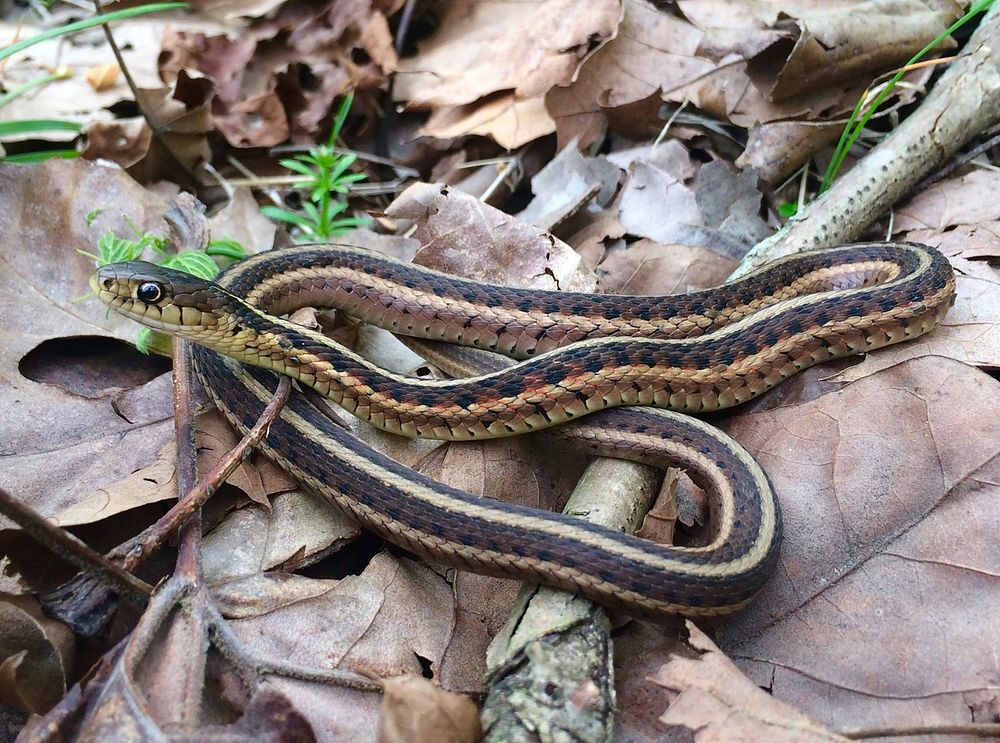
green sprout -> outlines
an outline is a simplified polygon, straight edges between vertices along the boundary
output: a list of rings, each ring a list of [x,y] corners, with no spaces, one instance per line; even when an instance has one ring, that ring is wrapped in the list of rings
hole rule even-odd
[[[273,220],[287,223],[297,228],[305,240],[317,239],[326,241],[351,229],[368,224],[368,217],[339,217],[348,207],[347,201],[333,198],[334,194],[347,194],[350,184],[365,179],[365,174],[347,172],[358,156],[352,154],[342,154],[335,152],[334,147],[353,101],[353,93],[343,99],[337,112],[327,143],[315,146],[306,153],[280,161],[282,166],[303,176],[292,185],[308,191],[308,199],[301,204],[301,211],[275,206],[265,206],[260,209],[262,213]]]

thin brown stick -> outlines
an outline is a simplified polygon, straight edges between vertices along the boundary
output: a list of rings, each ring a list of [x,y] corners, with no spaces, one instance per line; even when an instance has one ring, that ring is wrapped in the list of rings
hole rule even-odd
[[[120,561],[125,569],[132,571],[159,548],[178,527],[200,509],[208,499],[218,488],[252,452],[265,437],[269,428],[287,402],[291,388],[291,378],[282,376],[274,396],[254,425],[237,445],[220,459],[174,506],[155,523],[136,536],[114,549],[107,557]]]
[[[154,119],[141,103],[138,87],[125,62],[118,46],[115,41],[109,24],[103,23],[102,28],[127,85],[132,93],[137,107],[140,113],[150,128],[152,134],[191,180],[193,184],[198,185],[199,181],[197,174],[181,159],[167,141],[165,135],[167,130]],[[95,15],[100,16],[104,15],[100,0],[93,0]]]
[[[0,487],[0,512],[18,524],[29,535],[57,556],[71,563],[103,584],[140,605],[145,604],[153,588],[92,549],[75,536],[55,525]]]
[[[931,735],[970,735],[980,737],[1000,737],[1000,723],[969,723],[967,724],[943,725],[909,726],[861,729],[847,729],[839,733],[846,738],[858,740],[885,737],[901,737]]]
[[[920,193],[929,186],[948,177],[980,155],[1000,144],[1000,128],[994,127],[985,133],[986,140],[968,151],[957,156],[945,166],[924,180],[913,189],[913,193]]]
[[[179,499],[194,487],[197,481],[197,462],[194,425],[191,404],[192,377],[191,358],[188,342],[180,339],[173,339],[173,393]],[[175,573],[197,581],[201,578],[200,548],[201,544],[201,511],[196,509],[180,527],[180,543]]]

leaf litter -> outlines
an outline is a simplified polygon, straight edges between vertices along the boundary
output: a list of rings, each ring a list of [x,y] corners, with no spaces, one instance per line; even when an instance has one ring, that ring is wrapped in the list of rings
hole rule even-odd
[[[132,95],[120,79],[98,90],[76,74],[31,94],[32,116],[75,116],[90,127],[86,157],[111,159],[129,171],[79,161],[4,168],[0,292],[2,401],[15,418],[0,426],[0,483],[47,516],[106,548],[149,523],[149,508],[176,495],[168,382],[156,365],[125,354],[111,378],[101,356],[134,336],[129,322],[70,300],[83,294],[91,265],[82,255],[107,228],[129,237],[125,216],[143,230],[166,232],[162,219],[184,173],[220,152],[263,175],[277,172],[266,146],[321,140],[338,97],[355,89],[358,150],[394,137],[392,172],[436,173],[451,186],[411,181],[396,197],[366,204],[392,236],[360,231],[339,239],[484,281],[549,289],[664,294],[718,285],[747,250],[776,227],[772,186],[822,149],[872,78],[906,59],[958,17],[953,3],[911,0],[904,11],[886,4],[679,2],[673,8],[635,0],[585,3],[442,3],[431,16],[418,9],[402,48],[396,45],[410,2],[198,4],[194,16],[123,24],[116,33],[146,90],[140,99],[170,131],[164,145],[139,118],[113,112]],[[944,324],[929,336],[855,360],[816,368],[718,421],[760,461],[777,488],[787,520],[780,569],[751,608],[714,630],[717,647],[692,624],[685,644],[667,629],[632,620],[616,630],[617,737],[650,741],[687,728],[695,737],[835,738],[845,719],[867,727],[997,720],[997,684],[990,660],[996,597],[997,388],[997,352],[998,215],[988,199],[995,173],[973,166],[921,190],[894,211],[891,236],[940,246],[957,268],[960,295]],[[439,688],[480,696],[486,646],[505,620],[518,584],[421,563],[372,539],[256,455],[205,510],[204,576],[243,646],[321,670],[341,665],[389,679],[384,695],[274,677],[248,696],[229,671],[216,672],[227,705],[211,708],[229,727],[209,725],[196,713],[181,724],[206,732],[384,740],[476,739],[481,733],[470,702]],[[43,617],[33,595],[69,575],[7,524],[0,539],[22,593],[0,600],[7,617],[0,691],[5,702],[41,715],[74,729],[71,719],[98,690],[120,701],[146,697],[151,709],[197,709],[175,672],[191,627],[175,623],[161,641],[159,666],[127,667],[128,656],[105,655],[86,685],[62,623]],[[585,463],[572,452],[548,451],[537,437],[457,445],[403,440],[346,420],[370,445],[447,483],[493,497],[553,510],[573,486]],[[205,224],[256,253],[288,238],[258,213],[261,193],[239,186],[213,197],[224,206]],[[402,373],[425,367],[382,331],[356,331],[321,314],[317,321]],[[4,68],[5,87],[29,79],[68,51],[50,44]],[[233,445],[235,436],[208,412],[198,418],[204,467]],[[89,730],[160,731],[170,718],[157,714],[88,718]],[[94,69],[109,53],[99,39],[61,59]],[[915,102],[930,74],[917,71],[891,105]],[[0,118],[24,118],[25,109],[4,107]],[[731,134],[751,130],[744,147]]]

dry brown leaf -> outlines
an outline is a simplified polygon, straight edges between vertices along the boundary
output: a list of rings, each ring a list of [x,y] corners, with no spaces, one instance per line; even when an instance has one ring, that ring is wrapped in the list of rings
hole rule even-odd
[[[620,1],[616,0],[546,0],[528,5],[520,2],[451,2],[444,4],[438,32],[421,45],[418,55],[400,61],[393,92],[395,101],[406,101],[411,108],[440,108],[469,104],[498,92],[512,91],[515,98],[520,100],[538,98],[554,85],[567,83],[584,57],[614,36],[621,13]]]
[[[109,485],[153,463],[173,435],[168,385],[145,382],[164,369],[158,361],[147,367],[147,377],[133,376],[135,368],[143,368],[138,356],[110,339],[132,339],[134,325],[120,316],[110,316],[94,302],[74,304],[70,301],[85,294],[93,263],[75,250],[93,250],[97,239],[110,227],[129,235],[123,214],[140,228],[165,233],[159,217],[165,207],[117,168],[76,161],[54,160],[35,166],[0,165],[0,194],[6,207],[0,214],[0,229],[6,238],[0,252],[0,324],[4,334],[0,349],[0,404],[8,413],[0,424],[0,483],[43,515],[58,515]],[[117,407],[123,389],[136,388],[125,400],[128,420]],[[108,356],[110,348],[122,348],[123,357]],[[86,214],[103,209],[90,226]],[[112,511],[95,509],[94,516]]]
[[[758,88],[772,101],[779,101],[839,82],[863,78],[875,70],[889,69],[902,64],[948,27],[961,14],[953,3],[936,0],[865,0],[859,2],[830,2],[826,0],[797,0],[786,2],[763,3],[753,7],[753,11],[763,24],[780,32],[781,36],[759,52],[749,57],[748,73]],[[717,21],[725,23],[736,16],[742,3],[732,1],[719,3],[718,13],[708,16],[706,4],[687,1],[681,4],[685,14],[707,33],[713,35]],[[948,38],[940,48],[946,50],[956,45]]]
[[[1000,383],[972,367],[940,357],[923,357],[899,364],[806,403],[740,415],[727,422],[726,429],[748,447],[768,473],[781,499],[786,524],[780,569],[759,598],[727,628],[724,648],[778,697],[831,725],[848,718],[859,727],[914,721],[967,721],[969,702],[991,695],[992,643],[1000,634],[996,611],[1000,558],[994,538],[1000,527]]]
[[[656,294],[681,294],[703,288],[716,286],[724,282],[736,265],[735,261],[725,258],[706,248],[677,245],[664,245],[648,239],[642,239],[629,245],[609,250],[597,270],[604,290],[609,293],[645,295]]]
[[[830,372],[820,367],[807,371],[726,422],[724,428],[747,448],[767,472],[781,501],[785,524],[780,565],[760,596],[743,612],[726,623],[720,646],[755,683],[822,723],[840,729],[848,719],[853,727],[968,722],[969,708],[987,709],[996,695],[993,642],[1000,632],[993,606],[1000,600],[996,578],[1000,571],[994,535],[1000,530],[1000,383],[976,369],[945,358],[925,357],[911,360],[846,385],[820,381]],[[653,659],[669,660],[638,623],[625,628],[617,639],[640,663],[620,662],[616,670],[621,701],[619,727],[623,734],[656,738],[663,732],[649,717],[643,677]]]
[[[252,740],[267,743],[290,741],[305,743],[318,740],[308,721],[286,696],[262,684],[251,695],[238,679],[215,679],[221,694],[202,694],[201,675],[205,671],[201,649],[203,624],[189,611],[174,611],[164,617],[153,642],[151,637],[136,639],[135,635],[103,656],[87,676],[67,694],[46,716],[34,718],[25,727],[19,739],[36,743],[58,740],[99,740],[113,743],[140,740],[163,740],[177,737],[207,741]]]
[[[741,740],[763,740],[792,743],[815,741],[847,741],[811,719],[793,707],[768,694],[752,682],[692,622],[687,622],[690,646],[701,653],[696,659],[676,657],[657,671],[649,680],[673,693],[669,707],[659,719],[663,725],[685,727],[694,741]]]
[[[468,698],[439,688],[425,678],[413,676],[401,676],[384,680],[384,696],[379,724],[378,743],[441,743],[445,741],[457,743],[473,743],[482,739],[483,735],[477,706]]]
[[[542,97],[520,99],[513,95],[501,95],[479,102],[457,107],[444,107],[436,109],[421,128],[420,134],[441,139],[453,139],[470,135],[489,136],[505,149],[512,150],[555,131],[555,123],[548,114]]]
[[[516,216],[520,221],[548,230],[570,218],[592,201],[600,207],[607,207],[617,192],[622,175],[621,169],[604,157],[587,158],[582,155],[574,142],[562,150],[531,179],[532,191],[535,196],[529,205]]]
[[[219,585],[217,593],[223,605],[235,609],[239,618],[231,620],[231,626],[250,651],[266,657],[319,669],[343,668],[364,670],[382,677],[410,674],[420,676],[424,670],[422,663],[435,672],[452,635],[454,606],[449,585],[440,575],[417,563],[382,553],[376,556],[361,574],[336,581],[296,578],[290,583],[279,577],[259,578]],[[265,685],[295,700],[295,708],[308,720],[321,739],[334,740],[376,729],[380,698],[376,694],[274,678]]]
[[[238,241],[250,255],[270,249],[274,246],[276,226],[273,221],[263,216],[250,188],[246,187],[237,187],[228,202],[209,219],[212,239],[229,239]]]
[[[92,66],[87,70],[86,77],[87,81],[95,91],[100,92],[111,88],[115,86],[121,71],[119,66],[115,63]]]
[[[33,714],[44,714],[66,693],[67,682],[73,673],[76,653],[72,632],[61,622],[44,616],[36,601],[31,597],[0,594],[0,701]]]
[[[123,168],[128,168],[139,162],[148,153],[152,139],[152,132],[143,118],[111,122],[95,122],[85,128],[86,142],[80,157],[93,161],[101,159],[116,163]]]
[[[894,210],[893,234],[912,241],[929,243],[940,248],[949,255],[970,259],[1000,257],[997,235],[1000,230],[1000,208],[993,199],[983,198],[984,194],[993,193],[1000,185],[1000,174],[988,169],[976,168],[965,174],[943,180],[924,189],[903,206]]]
[[[320,3],[290,2],[252,21],[247,33],[236,39],[228,32],[210,34],[191,32],[167,33],[160,60],[162,77],[170,82],[184,69],[197,70],[217,82],[218,90],[213,105],[219,131],[235,147],[256,147],[276,145],[290,137],[315,136],[328,116],[335,99],[351,90],[362,91],[383,88],[397,61],[387,18],[403,3],[399,0],[384,2],[327,2]]]
[[[205,579],[210,584],[253,576],[267,570],[294,570],[313,563],[349,543],[360,534],[360,528],[326,500],[304,489],[295,489],[270,498],[270,506],[250,505],[239,508],[228,514],[204,539],[203,559]]]
[[[769,233],[769,229],[759,216],[760,194],[756,187],[756,177],[752,172],[734,173],[729,166],[719,162],[709,163],[697,169],[693,181],[689,183],[678,172],[684,165],[674,152],[680,145],[676,143],[660,154],[655,148],[632,159],[628,166],[628,178],[622,190],[619,219],[628,233],[662,243],[706,247],[726,258],[737,260],[755,243]]]
[[[411,219],[418,223],[413,235],[423,246],[417,255],[415,262],[478,280],[526,287],[585,291],[596,282],[579,277],[580,257],[570,247],[539,229],[526,225],[470,196],[447,187],[416,183],[398,197],[385,211],[393,219]]]
[[[849,113],[874,72],[886,66],[886,53],[902,62],[908,53],[894,54],[924,32],[918,48],[943,30],[956,16],[955,5],[910,0],[912,22],[895,29],[895,23],[865,26],[864,16],[857,10],[857,2],[837,8],[839,16],[826,4],[788,6],[772,3],[753,10],[745,3],[721,1],[680,3],[678,7],[689,20],[644,0],[627,0],[618,36],[587,59],[570,85],[551,89],[545,103],[556,124],[560,147],[576,136],[584,146],[596,141],[609,119],[625,121],[630,132],[654,133],[663,126],[655,98],[675,104],[687,101],[714,118],[748,128],[756,123],[797,118],[813,119]],[[815,55],[822,52],[822,46],[799,26],[793,30],[783,27],[784,19],[769,27],[780,11],[794,17],[797,10],[808,10],[810,22],[822,25],[817,37],[835,41],[835,54],[854,53],[860,66],[847,73],[838,65],[824,65],[816,68],[826,85],[813,84],[798,95],[795,83],[789,85],[804,49]],[[751,81],[746,63],[770,49],[771,57],[761,56],[754,73],[759,86],[787,97],[779,102],[769,101]],[[860,40],[848,34],[849,20],[864,32],[870,54],[856,55]],[[630,116],[618,117],[609,111],[621,108],[630,110]],[[890,44],[876,34],[900,34]],[[878,15],[883,4],[873,0],[869,8]],[[754,14],[771,13],[766,23]],[[899,13],[897,2],[884,12]],[[849,83],[835,82],[847,74]]]
[[[145,157],[129,168],[128,173],[141,182],[150,183],[163,179],[173,182],[184,181],[185,171],[193,171],[210,157],[208,137],[215,127],[211,109],[211,100],[214,93],[214,83],[206,78],[193,77],[182,71],[170,86],[138,90],[139,102],[146,114],[152,118],[163,131],[161,138],[153,137]]]

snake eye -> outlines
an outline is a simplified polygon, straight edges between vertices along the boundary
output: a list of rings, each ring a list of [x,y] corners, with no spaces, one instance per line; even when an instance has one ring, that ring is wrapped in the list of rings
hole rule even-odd
[[[140,284],[136,291],[136,295],[137,299],[147,304],[154,304],[162,299],[164,295],[164,289],[161,284],[154,282],[145,282]]]

